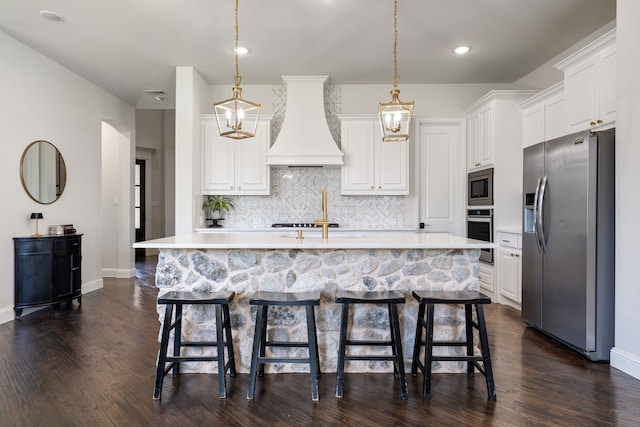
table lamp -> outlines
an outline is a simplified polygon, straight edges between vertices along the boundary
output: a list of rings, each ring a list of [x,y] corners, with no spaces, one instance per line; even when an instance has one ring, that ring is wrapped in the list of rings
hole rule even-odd
[[[39,235],[38,227],[38,223],[39,219],[43,219],[43,217],[42,213],[31,213],[31,219],[35,219],[36,221],[36,230],[35,234],[32,235],[32,237],[37,237],[42,235],[40,233]]]

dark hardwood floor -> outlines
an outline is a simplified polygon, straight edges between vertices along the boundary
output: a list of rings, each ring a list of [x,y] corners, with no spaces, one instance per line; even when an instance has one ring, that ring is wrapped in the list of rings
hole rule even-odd
[[[335,398],[335,373],[324,373],[320,381],[320,401],[312,402],[307,374],[267,375],[257,383],[255,401],[246,400],[248,374],[228,379],[229,397],[225,400],[217,398],[217,375],[185,374],[174,380],[167,376],[161,401],[152,400],[159,325],[155,309],[154,258],[140,264],[138,277],[131,279],[105,279],[104,289],[83,295],[81,307],[75,302],[63,306],[57,314],[50,307],[0,326],[0,426],[135,426],[160,425],[183,426],[222,425],[296,426],[317,425],[420,425],[571,426],[640,425],[640,381],[602,363],[592,363],[526,326],[517,310],[496,304],[487,307],[486,312],[498,398],[495,402],[487,400],[485,384],[480,373],[470,380],[463,374],[435,374],[432,385],[433,399],[424,401],[421,395],[422,376],[409,377],[409,400],[402,401],[391,374],[346,374],[344,399]]]

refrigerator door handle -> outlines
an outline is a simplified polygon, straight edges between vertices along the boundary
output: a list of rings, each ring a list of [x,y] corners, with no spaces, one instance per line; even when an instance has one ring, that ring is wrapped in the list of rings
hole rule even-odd
[[[542,248],[540,242],[540,238],[538,228],[538,219],[539,199],[539,195],[542,178],[542,176],[540,176],[537,182],[534,199],[533,216],[533,229],[535,236],[536,243],[539,253],[542,253]]]
[[[547,184],[547,175],[545,174],[542,178],[540,185],[539,198],[538,208],[537,215],[537,224],[539,228],[538,234],[539,238],[539,243],[542,249],[543,254],[547,252],[546,244],[546,240],[544,232],[544,218],[543,214],[544,208],[544,197],[546,192]]]

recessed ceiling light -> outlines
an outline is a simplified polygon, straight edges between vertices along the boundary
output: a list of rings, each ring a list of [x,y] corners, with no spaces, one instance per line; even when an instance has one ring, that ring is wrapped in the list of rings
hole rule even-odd
[[[60,22],[64,21],[64,17],[56,12],[44,10],[39,12],[42,17],[49,20],[56,22]]]
[[[156,96],[155,99],[159,101],[166,101],[169,99],[165,96]]]
[[[250,49],[245,47],[239,46],[238,45],[237,51],[238,55],[245,55],[249,53],[250,53]],[[236,52],[236,48],[235,47],[231,49],[234,53]]]
[[[458,46],[453,49],[453,52],[459,55],[463,55],[467,53],[471,50],[471,47],[467,45],[460,45],[462,46]]]

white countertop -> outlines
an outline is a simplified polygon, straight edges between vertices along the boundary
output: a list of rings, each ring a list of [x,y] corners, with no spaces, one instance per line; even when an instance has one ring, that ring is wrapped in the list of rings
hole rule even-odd
[[[378,232],[369,234],[363,233],[350,234],[334,233],[330,230],[328,241],[323,241],[320,235],[315,232],[305,230],[304,239],[298,240],[294,231],[276,233],[270,232],[242,233],[197,233],[163,238],[135,243],[133,248],[186,249],[468,249],[497,248],[498,244],[439,233]]]
[[[196,228],[194,231],[198,233],[236,233],[253,232],[251,233],[262,232],[270,233],[277,232],[296,232],[300,227],[278,227],[256,228],[238,228],[216,227],[210,227],[206,228]],[[417,232],[415,228],[408,227],[390,228],[355,228],[333,227],[329,229],[330,231],[330,235],[335,232],[340,233],[362,233],[395,232],[405,232],[412,233]],[[321,228],[317,227],[303,227],[302,230],[306,233],[321,232]]]

